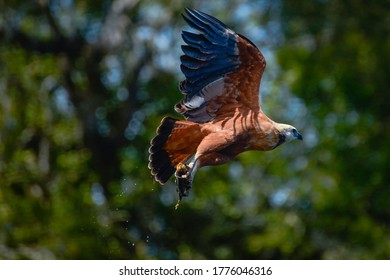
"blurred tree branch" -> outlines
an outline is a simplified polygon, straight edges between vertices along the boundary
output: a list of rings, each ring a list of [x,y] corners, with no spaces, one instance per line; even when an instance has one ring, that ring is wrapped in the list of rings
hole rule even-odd
[[[136,26],[132,26],[128,14],[137,8],[139,1],[121,0],[115,0],[109,5],[107,16],[103,20],[98,42],[88,43],[79,31],[73,32],[69,36],[64,35],[50,9],[51,1],[39,1],[41,13],[46,18],[52,34],[48,39],[26,33],[19,25],[8,30],[6,38],[9,44],[19,46],[26,50],[44,54],[61,54],[59,64],[62,69],[63,83],[75,108],[83,129],[83,137],[85,146],[91,151],[93,166],[100,178],[100,183],[106,188],[110,181],[119,179],[121,175],[118,158],[120,149],[127,143],[124,135],[124,131],[133,113],[139,106],[136,96],[140,72],[151,59],[152,53],[146,45],[144,51],[135,61],[133,65],[129,65],[129,78],[126,78],[126,85],[129,95],[126,101],[119,104],[113,109],[108,112],[107,119],[110,124],[110,131],[108,135],[103,135],[98,129],[99,125],[96,113],[98,109],[104,107],[110,92],[102,82],[102,60],[115,49],[121,47],[125,39],[133,33]],[[87,87],[81,88],[74,79],[79,74],[86,77]],[[5,37],[5,30],[1,29],[0,36]]]

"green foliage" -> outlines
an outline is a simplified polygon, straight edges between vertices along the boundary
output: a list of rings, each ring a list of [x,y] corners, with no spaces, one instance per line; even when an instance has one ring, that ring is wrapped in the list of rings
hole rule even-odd
[[[324,256],[328,258],[388,258],[389,241],[388,212],[387,207],[380,208],[390,199],[388,188],[389,177],[387,170],[389,154],[387,142],[390,136],[387,128],[389,101],[387,94],[389,83],[385,73],[389,72],[390,29],[385,22],[372,19],[378,15],[380,19],[387,16],[380,11],[388,10],[388,4],[379,2],[368,4],[362,1],[330,1],[327,6],[319,4],[309,7],[286,1],[283,12],[288,20],[284,25],[285,33],[303,38],[304,45],[288,44],[279,54],[280,63],[294,78],[291,84],[293,92],[302,98],[310,110],[310,116],[320,138],[319,143],[310,153],[312,168],[308,169],[306,175],[315,180],[316,190],[311,201],[316,214],[314,226],[321,231],[323,237],[333,243],[333,248],[328,250]],[[324,18],[321,22],[305,16],[322,7]],[[319,177],[316,173],[323,173]]]
[[[294,1],[234,1],[226,8],[223,1],[200,1],[195,8],[214,13],[264,49],[273,48],[279,69],[273,56],[268,57],[262,100],[265,111],[276,120],[294,124],[304,135],[304,143],[290,143],[270,152],[246,152],[232,162],[221,166],[200,169],[189,197],[183,200],[178,210],[174,210],[177,196],[173,179],[163,187],[154,182],[147,167],[149,142],[164,115],[175,117],[173,106],[182,96],[178,91],[180,46],[179,35],[184,25],[180,15],[187,3],[157,1],[105,1],[100,5],[87,1],[52,1],[36,3],[13,1],[3,7],[0,30],[0,258],[12,259],[386,259],[390,257],[389,163],[390,153],[389,107],[390,39],[388,19],[388,1],[316,1],[301,3]],[[239,28],[250,26],[248,35]],[[257,37],[265,32],[269,37]]]

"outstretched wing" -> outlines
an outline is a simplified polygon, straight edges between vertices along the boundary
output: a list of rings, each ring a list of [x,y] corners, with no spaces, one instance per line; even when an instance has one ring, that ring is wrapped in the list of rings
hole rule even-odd
[[[183,115],[186,119],[196,122],[207,122],[219,116],[231,115],[237,107],[245,107],[253,111],[259,111],[260,107],[259,98],[259,91],[260,81],[266,65],[264,57],[254,44],[243,36],[236,33],[227,27],[224,23],[213,17],[197,10],[186,9],[187,17],[183,16],[187,23],[200,33],[193,33],[183,30],[182,35],[186,45],[181,46],[184,54],[181,58],[181,69],[186,79],[180,83],[180,90],[186,97],[175,106],[175,110]]]

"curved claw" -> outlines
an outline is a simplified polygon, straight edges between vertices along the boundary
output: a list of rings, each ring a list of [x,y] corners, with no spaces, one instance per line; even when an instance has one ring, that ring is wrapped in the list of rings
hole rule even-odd
[[[177,191],[179,194],[179,199],[175,207],[176,210],[178,207],[182,198],[188,196],[190,190],[192,185],[192,179],[190,175],[190,169],[191,169],[189,165],[181,163],[179,163],[176,168],[175,176],[176,178],[175,183],[176,181],[177,187]]]

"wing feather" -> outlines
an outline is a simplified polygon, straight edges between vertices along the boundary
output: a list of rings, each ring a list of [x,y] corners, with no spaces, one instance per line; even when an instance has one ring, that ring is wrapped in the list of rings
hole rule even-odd
[[[216,18],[196,10],[186,9],[187,15],[183,17],[190,27],[198,31],[198,33],[183,31],[182,36],[185,43],[182,48],[184,54],[181,58],[181,70],[187,79],[180,83],[180,90],[186,97],[175,106],[175,110],[183,115],[186,119],[196,122],[207,122],[221,115],[225,115],[238,107],[246,107],[252,110],[260,110],[259,97],[258,95],[261,77],[265,67],[265,59],[255,45],[243,36],[237,34]]]
[[[181,47],[184,53],[187,57],[201,61],[206,61],[211,60],[217,56],[217,55],[212,53],[202,52],[199,48],[195,48],[190,46],[185,45]]]

